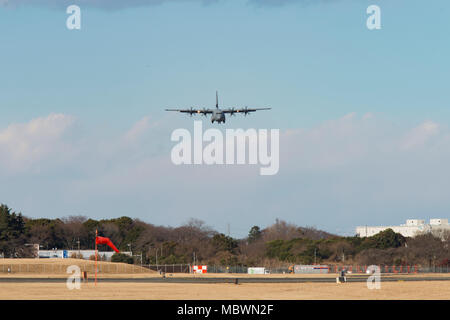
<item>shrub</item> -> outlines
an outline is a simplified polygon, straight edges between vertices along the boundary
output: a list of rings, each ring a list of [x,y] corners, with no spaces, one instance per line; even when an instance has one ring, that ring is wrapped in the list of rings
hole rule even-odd
[[[111,261],[112,262],[120,262],[124,263],[133,264],[133,259],[131,256],[124,254],[120,253],[116,253],[112,256]]]
[[[80,253],[73,252],[70,257],[70,258],[75,259],[82,259],[84,258],[82,254]]]
[[[97,254],[97,261],[105,261],[107,260],[105,255]],[[95,261],[95,253],[93,256],[92,254],[89,258],[89,260]]]

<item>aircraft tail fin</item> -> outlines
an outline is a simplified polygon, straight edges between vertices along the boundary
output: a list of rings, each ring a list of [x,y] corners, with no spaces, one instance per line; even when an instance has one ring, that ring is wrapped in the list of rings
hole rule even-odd
[[[218,91],[216,91],[216,108],[218,109],[219,104],[218,99]]]

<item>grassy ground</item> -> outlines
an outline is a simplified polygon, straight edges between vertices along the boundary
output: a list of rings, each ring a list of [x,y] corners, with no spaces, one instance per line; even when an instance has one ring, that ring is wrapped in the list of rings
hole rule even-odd
[[[66,275],[68,266],[75,265],[80,267],[81,271],[86,271],[90,274],[95,273],[95,261],[79,259],[0,259],[0,276],[8,275],[8,269],[10,269],[10,274],[44,275],[45,276],[52,275],[56,276],[61,275]],[[156,274],[156,272],[139,266],[122,263],[114,263],[102,261],[98,261],[98,274]]]
[[[87,271],[89,279],[94,276],[95,268],[95,261],[76,259],[0,259],[0,278],[5,277],[13,277],[56,278],[67,277],[67,268],[72,265],[76,265],[80,267],[81,271]],[[135,265],[130,265],[123,263],[115,263],[98,261],[98,276],[105,278],[134,278],[161,277],[160,273]],[[270,278],[290,278],[297,277],[301,278],[316,277],[336,278],[336,273],[310,274],[271,274],[253,275],[238,273],[215,273],[197,274],[175,273],[167,272],[166,277],[184,277],[201,278],[215,277],[226,278],[247,277]],[[398,276],[415,277],[427,276],[440,277],[450,277],[450,274],[384,274],[383,272],[382,277]],[[353,273],[347,275],[348,277],[364,275],[362,274]],[[12,271],[8,273],[8,268]]]

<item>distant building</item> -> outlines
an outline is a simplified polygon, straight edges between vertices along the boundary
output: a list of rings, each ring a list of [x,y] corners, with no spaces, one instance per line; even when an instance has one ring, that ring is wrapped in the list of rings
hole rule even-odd
[[[394,232],[399,233],[406,237],[413,237],[420,234],[427,233],[431,233],[437,236],[442,237],[444,232],[450,232],[450,226],[447,219],[430,219],[430,224],[425,224],[425,220],[413,219],[408,219],[405,224],[397,226],[360,226],[356,227],[356,235],[360,237],[369,237],[387,229],[392,229]]]

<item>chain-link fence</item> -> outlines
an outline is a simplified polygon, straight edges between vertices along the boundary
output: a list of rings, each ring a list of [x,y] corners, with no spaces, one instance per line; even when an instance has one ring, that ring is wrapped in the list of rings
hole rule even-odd
[[[401,273],[418,273],[421,266],[413,265],[402,265],[398,266],[380,265],[376,265],[379,269],[381,273],[390,273],[394,274]],[[342,270],[346,270],[349,273],[366,273],[370,265],[329,265],[329,273],[337,273]]]
[[[67,274],[67,268],[72,265],[76,265],[80,268],[81,272],[95,273],[95,263],[82,263],[84,262],[67,264],[61,263],[24,263],[2,264],[0,260],[0,273],[9,273],[11,274],[15,273],[36,274]],[[127,273],[125,274],[138,273],[152,273],[152,271],[146,268],[136,265],[121,263],[107,263],[99,262],[97,268],[97,272],[101,274],[120,274]]]
[[[380,269],[381,273],[401,274],[418,273],[450,273],[450,266],[436,266],[426,267],[418,265],[402,265],[398,266],[394,265],[377,265]],[[367,273],[368,265],[329,265],[329,273],[336,273],[344,269],[348,272],[353,273]]]
[[[208,267],[207,272],[210,273],[247,273],[247,267],[241,266],[227,266],[211,265],[206,266]]]
[[[67,268],[71,265],[78,265],[82,272],[95,273],[95,266],[94,262],[88,263],[82,260],[78,263],[42,263],[38,262],[34,263],[2,263],[0,259],[0,273],[56,274],[66,274]],[[122,263],[118,263],[98,262],[98,273],[113,274],[154,273],[154,272],[175,273],[192,273],[192,265],[188,264],[141,265],[137,265]],[[380,273],[399,274],[428,273],[450,273],[450,266],[434,266],[404,265],[398,266],[382,265],[378,265]],[[356,274],[367,273],[369,265],[328,265],[316,273],[337,273],[344,269],[348,272]],[[248,267],[241,265],[233,266],[207,265],[207,273],[214,273],[219,274],[223,273],[242,274],[248,273]],[[272,274],[286,274],[293,273],[294,267],[278,266],[269,266],[271,267],[257,266],[265,268],[265,273]]]
[[[450,266],[444,266],[424,267],[417,265],[403,265],[397,266],[393,265],[378,265],[379,269],[381,273],[400,274],[427,273],[450,273]],[[320,268],[320,271],[314,273],[337,273],[344,269],[350,273],[364,274],[368,272],[369,265],[328,265],[324,268]],[[207,265],[207,273],[248,273],[248,267],[242,266],[227,266]],[[285,274],[294,273],[294,267],[275,266],[267,267],[261,266],[257,266],[265,269],[265,273],[270,274]]]
[[[418,271],[418,272],[423,273],[450,273],[450,266],[448,265],[446,266],[438,266],[424,267],[420,267]]]
[[[154,271],[168,273],[189,273],[191,269],[189,264],[166,264],[162,265],[144,265],[141,267]]]

